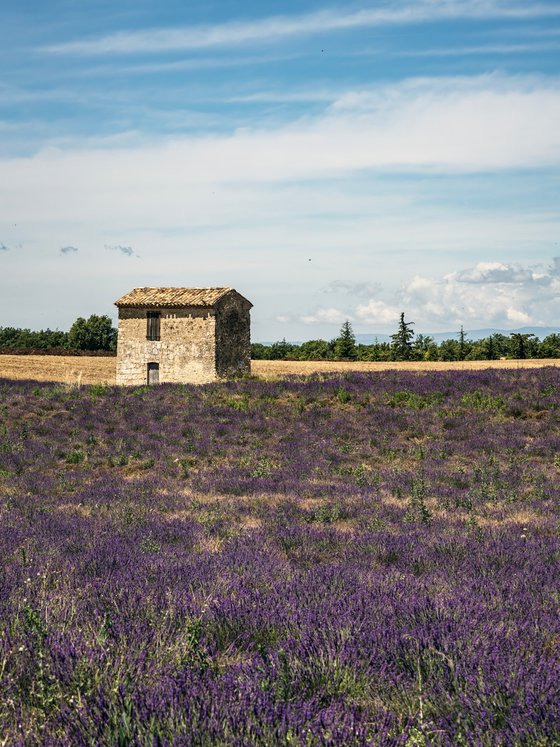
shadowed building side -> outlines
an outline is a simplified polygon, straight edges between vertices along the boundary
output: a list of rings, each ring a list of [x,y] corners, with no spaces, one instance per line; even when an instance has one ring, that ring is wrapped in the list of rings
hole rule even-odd
[[[119,311],[116,382],[123,385],[138,385],[170,382],[181,383],[206,383],[221,378],[236,378],[250,373],[250,310],[253,305],[233,288],[137,288],[114,302]]]

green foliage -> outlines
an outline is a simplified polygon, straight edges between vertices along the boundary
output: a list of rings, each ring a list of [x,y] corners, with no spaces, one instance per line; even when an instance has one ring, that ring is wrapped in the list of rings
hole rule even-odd
[[[254,478],[268,478],[272,475],[276,465],[271,460],[266,457],[261,457],[256,463],[249,475]]]
[[[432,515],[426,505],[425,500],[427,496],[427,486],[423,475],[421,473],[419,476],[415,476],[412,481],[408,506],[405,516],[405,520],[410,521],[430,522]]]
[[[347,512],[339,500],[334,502],[327,502],[323,503],[316,508],[311,515],[311,521],[326,524],[331,524],[344,519],[348,516]]]
[[[179,457],[178,462],[181,468],[181,478],[186,480],[189,476],[190,478],[191,470],[197,461],[193,457],[185,457],[180,459]]]
[[[251,343],[251,360],[259,360],[268,359],[269,350],[269,346],[265,345],[261,343]]]
[[[351,400],[352,396],[348,390],[341,386],[337,390],[336,394],[338,401],[342,404],[346,404]]]
[[[511,341],[511,351],[514,358],[523,359],[533,357],[536,351],[536,347],[532,338],[535,338],[534,334],[530,333],[523,334],[521,333],[513,333],[510,335]]]
[[[467,344],[465,332],[463,326],[461,325],[459,333],[459,359],[464,360],[466,356],[467,352],[467,348],[468,344]]]
[[[36,349],[41,350],[55,348],[68,348],[68,334],[62,331],[49,329],[37,331],[32,331],[28,329],[22,329],[10,327],[0,327],[0,348],[29,349]]]
[[[552,334],[545,337],[539,345],[538,353],[538,357],[543,358],[560,358],[560,334]]]
[[[461,356],[464,352],[462,354],[460,343],[459,341],[452,339],[447,339],[440,343],[438,351],[438,359],[444,361],[451,361],[464,360]]]
[[[224,405],[238,411],[242,412],[247,411],[250,407],[250,398],[246,395],[242,395],[240,396],[229,396],[225,397],[224,401]]]
[[[410,328],[415,322],[405,322],[405,316],[403,311],[400,315],[399,326],[397,332],[391,336],[394,359],[400,361],[412,360],[414,357],[414,348],[413,344],[414,334]]]
[[[332,342],[328,342],[324,340],[311,340],[301,344],[299,347],[299,353],[298,357],[303,360],[325,360],[335,358],[335,346]]]
[[[74,323],[69,332],[48,329],[39,331],[10,327],[0,327],[0,348],[11,348],[17,350],[37,350],[68,349],[96,351],[101,350],[112,352],[116,350],[117,330],[112,327],[112,322],[108,316],[91,315],[87,321],[80,317]]]
[[[444,395],[439,392],[435,392],[427,394],[418,394],[414,392],[406,390],[393,393],[387,401],[387,404],[392,407],[404,406],[416,409],[422,409],[439,403],[444,399]]]
[[[107,394],[111,391],[109,386],[102,384],[94,384],[89,387],[89,392],[93,397],[102,396]]]
[[[82,463],[85,459],[84,452],[80,449],[74,449],[70,451],[66,456],[65,461],[69,464],[78,464]]]
[[[431,336],[419,334],[416,337],[413,344],[414,357],[420,360],[438,360],[438,349],[433,338]]]
[[[464,406],[472,409],[481,410],[499,411],[503,409],[505,404],[503,399],[501,396],[492,394],[492,393],[477,390],[462,395],[461,402]]]
[[[413,360],[440,361],[485,360],[531,358],[560,358],[560,334],[550,334],[541,341],[530,333],[512,333],[508,336],[497,332],[478,341],[469,340],[462,326],[457,334],[457,339],[447,339],[438,344],[431,336],[419,334],[415,337],[411,327],[413,322],[405,322],[404,313],[401,313],[398,331],[392,337],[392,343],[375,341],[371,344],[356,344],[355,336],[348,320],[342,327],[338,337],[330,341],[320,339],[307,341],[300,344],[289,343],[284,339],[271,345],[253,343],[251,347],[252,358],[256,360],[348,360],[371,361]]]
[[[336,358],[344,360],[356,360],[357,354],[355,343],[355,337],[350,322],[346,319],[340,330],[338,338],[335,340],[334,349]]]
[[[116,350],[117,332],[113,327],[110,317],[106,316],[91,315],[87,320],[81,317],[76,320],[72,326],[68,334],[68,339],[70,347],[79,350],[85,350],[94,351],[101,350],[112,351]]]

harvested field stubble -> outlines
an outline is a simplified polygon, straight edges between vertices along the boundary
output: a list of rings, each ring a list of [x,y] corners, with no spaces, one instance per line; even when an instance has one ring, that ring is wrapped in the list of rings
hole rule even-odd
[[[0,743],[25,747],[80,745],[343,745],[347,746],[560,745],[560,369],[529,370],[317,375],[309,379],[127,389],[0,381]]]
[[[527,359],[523,360],[500,360],[458,361],[444,362],[436,361],[376,362],[362,361],[358,362],[342,361],[274,361],[260,360],[252,361],[252,373],[261,378],[279,377],[290,375],[311,375],[315,373],[341,373],[354,371],[369,372],[397,370],[406,371],[436,371],[459,370],[507,369],[530,368],[548,366],[560,366],[560,359]]]
[[[116,375],[116,357],[75,356],[21,355],[0,355],[0,376],[8,379],[59,382],[73,385],[88,384],[114,384]]]
[[[550,366],[560,366],[560,359],[536,359],[529,360],[469,361],[447,362],[355,362],[333,361],[278,361],[256,360],[251,362],[252,374],[259,378],[277,378],[292,375],[309,375],[320,372],[331,373],[356,371],[367,372],[390,370],[417,371],[476,370],[489,368],[510,369]],[[0,355],[0,375],[5,378],[20,380],[55,381],[70,384],[115,384],[116,358],[108,357],[25,355]]]

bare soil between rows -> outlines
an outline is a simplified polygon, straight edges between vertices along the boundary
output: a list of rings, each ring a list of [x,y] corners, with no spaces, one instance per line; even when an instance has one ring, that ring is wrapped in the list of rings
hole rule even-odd
[[[469,361],[447,362],[346,362],[324,361],[274,361],[260,360],[252,361],[252,374],[260,378],[280,378],[291,375],[309,375],[317,373],[342,372],[356,371],[367,372],[394,370],[422,371],[461,370],[536,368],[547,366],[560,366],[560,359],[529,359],[525,360]],[[70,385],[93,384],[115,384],[116,359],[84,356],[0,355],[0,378],[10,379],[61,382]]]

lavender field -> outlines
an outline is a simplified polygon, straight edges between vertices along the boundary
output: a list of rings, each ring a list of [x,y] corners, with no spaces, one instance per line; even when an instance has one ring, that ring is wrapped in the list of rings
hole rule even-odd
[[[200,387],[165,385],[156,388],[76,387],[34,382],[0,380],[0,745],[203,745],[403,745],[490,745],[546,747],[560,743],[560,368],[530,370],[354,373],[275,381],[250,380]]]

